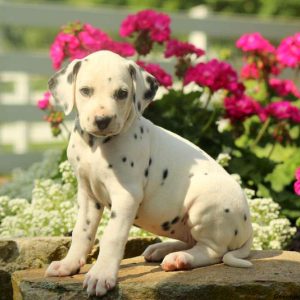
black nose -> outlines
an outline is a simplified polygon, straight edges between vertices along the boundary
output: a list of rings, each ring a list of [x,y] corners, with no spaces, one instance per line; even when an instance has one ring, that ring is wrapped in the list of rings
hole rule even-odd
[[[100,130],[106,129],[108,126],[112,119],[111,117],[102,117],[99,116],[95,117],[95,122],[97,126]]]

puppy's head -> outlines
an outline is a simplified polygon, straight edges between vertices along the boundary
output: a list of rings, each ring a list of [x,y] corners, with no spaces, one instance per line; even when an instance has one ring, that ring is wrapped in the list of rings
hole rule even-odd
[[[123,58],[115,53],[108,51],[100,51],[92,54],[81,60],[74,60],[66,67],[55,74],[49,81],[49,88],[52,94],[58,103],[62,105],[66,114],[70,113],[74,105],[77,107],[81,128],[94,136],[108,136],[118,134],[129,120],[132,120],[135,115],[139,116],[153,99],[156,93],[158,86],[156,79],[133,62]]]

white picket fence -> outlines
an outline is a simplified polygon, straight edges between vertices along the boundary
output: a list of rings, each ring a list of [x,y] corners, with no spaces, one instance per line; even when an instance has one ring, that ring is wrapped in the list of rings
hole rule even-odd
[[[12,92],[6,93],[0,90],[0,173],[7,172],[16,167],[27,167],[33,162],[40,159],[41,153],[28,151],[28,143],[54,141],[47,124],[42,121],[43,113],[36,108],[36,101],[41,94],[31,91],[29,81],[31,75],[43,75],[49,77],[52,72],[51,63],[47,53],[37,53],[34,49],[30,52],[17,51],[8,53],[1,48],[3,28],[10,26],[50,28],[58,28],[63,24],[75,20],[91,23],[107,32],[117,32],[121,22],[131,11],[124,9],[104,7],[94,8],[79,8],[63,5],[14,4],[0,0],[0,82],[12,82],[14,87]],[[171,13],[172,23],[172,31],[177,34],[189,35],[192,42],[204,48],[208,45],[207,38],[235,39],[245,32],[260,32],[269,39],[279,40],[298,31],[300,27],[300,21],[288,21],[277,19],[260,19],[243,16],[226,17],[207,13],[206,7],[198,7],[187,13]],[[171,70],[172,61],[159,61],[165,69]],[[10,154],[3,150],[5,144],[13,144],[13,149]]]

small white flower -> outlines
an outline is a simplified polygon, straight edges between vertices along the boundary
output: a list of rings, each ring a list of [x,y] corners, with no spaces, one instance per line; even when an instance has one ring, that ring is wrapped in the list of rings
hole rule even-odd
[[[216,123],[218,132],[222,133],[223,132],[230,126],[230,119],[227,119],[223,118],[216,121]]]

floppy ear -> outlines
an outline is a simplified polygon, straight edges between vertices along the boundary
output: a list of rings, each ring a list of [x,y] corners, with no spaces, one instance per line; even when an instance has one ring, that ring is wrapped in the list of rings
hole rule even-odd
[[[75,101],[75,96],[76,78],[79,70],[81,66],[81,60],[73,60],[70,64],[53,75],[48,82],[48,86],[54,98],[58,104],[62,105],[63,108],[66,115],[70,114],[74,105]]]
[[[133,94],[133,98],[134,106],[138,116],[141,116],[146,107],[147,107],[154,98],[158,88],[159,84],[155,77],[147,72],[135,63],[131,61],[129,65],[129,71],[133,81],[133,87],[134,89]]]

